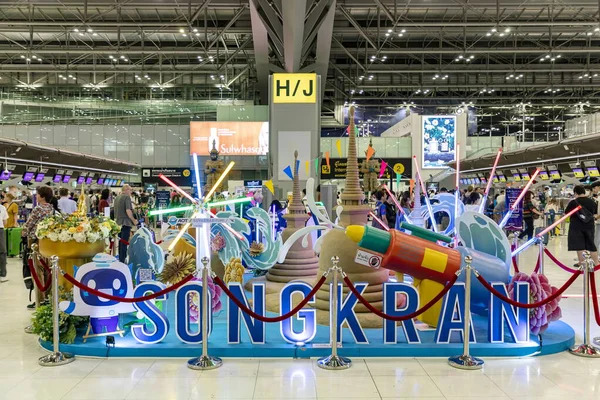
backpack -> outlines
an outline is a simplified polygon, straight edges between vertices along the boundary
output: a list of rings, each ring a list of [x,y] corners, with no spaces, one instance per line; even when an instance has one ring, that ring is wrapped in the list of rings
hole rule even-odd
[[[389,227],[391,228],[395,227],[396,218],[397,214],[397,210],[394,204],[391,204],[386,202],[385,204],[386,208],[386,217],[388,224]]]
[[[576,198],[575,201],[576,203],[582,207],[578,210],[576,214],[581,222],[584,223],[588,223],[592,221],[594,221],[594,215],[586,208],[583,205],[582,206]]]

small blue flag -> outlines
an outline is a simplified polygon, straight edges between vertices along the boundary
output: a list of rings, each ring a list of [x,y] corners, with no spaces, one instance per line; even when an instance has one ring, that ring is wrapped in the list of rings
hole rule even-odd
[[[300,168],[300,160],[296,160],[296,169],[294,170],[298,171],[299,174]]]
[[[292,167],[288,165],[283,171],[285,172],[288,177],[293,180],[293,174],[291,168]]]

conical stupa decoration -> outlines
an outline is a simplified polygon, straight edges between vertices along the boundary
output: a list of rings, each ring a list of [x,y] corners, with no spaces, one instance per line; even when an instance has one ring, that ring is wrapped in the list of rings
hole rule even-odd
[[[266,276],[267,281],[285,283],[294,280],[312,281],[315,277],[319,269],[318,260],[313,250],[313,245],[309,236],[307,248],[302,246],[302,240],[296,241],[287,254],[283,263],[277,264],[269,270]],[[287,226],[282,233],[282,238],[285,243],[290,236],[298,230],[305,227],[306,222],[309,218],[302,201],[299,180],[299,175],[297,159],[299,154],[295,150],[294,157],[293,185],[292,200],[288,208],[288,214],[284,215],[284,218],[287,222]]]
[[[390,273],[385,269],[373,269],[354,262],[358,248],[357,244],[346,237],[345,232],[339,229],[332,229],[323,239],[319,261],[319,268],[321,273],[331,268],[331,256],[338,256],[340,260],[340,265],[352,282],[365,282],[369,284],[363,295],[375,308],[382,309],[383,283],[387,281]],[[341,226],[356,225],[366,225],[370,207],[364,203],[365,197],[360,185],[355,126],[354,121],[354,107],[350,107],[349,112],[349,126],[348,155],[345,187],[341,197],[343,211],[340,217]],[[319,324],[329,325],[329,311],[330,285],[322,285],[316,296],[317,319]],[[359,304],[354,308],[362,327],[379,327],[383,325],[380,318],[370,312],[363,306]],[[342,288],[345,296],[348,292],[348,288]],[[332,278],[330,274],[328,281]]]

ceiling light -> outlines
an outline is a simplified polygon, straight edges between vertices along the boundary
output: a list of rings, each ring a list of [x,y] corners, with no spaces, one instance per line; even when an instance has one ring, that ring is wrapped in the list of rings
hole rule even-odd
[[[26,57],[24,55],[20,55],[20,58],[24,59]]]
[[[58,77],[61,78],[64,76],[61,74],[59,74]]]
[[[403,33],[399,33],[398,35],[399,37],[403,37]]]
[[[36,59],[37,57],[38,56],[34,55],[33,54],[32,59]]]
[[[88,28],[87,31],[89,33],[93,33],[93,29],[92,28]]]
[[[493,33],[497,32],[497,29],[496,28],[492,28],[491,31]]]
[[[486,36],[489,36],[487,37],[491,36],[491,34],[489,31],[487,34],[486,32]]]
[[[79,32],[79,36],[84,36],[84,33],[83,32]]]
[[[97,36],[99,35],[95,32],[91,35],[93,36]]]
[[[406,33],[406,29],[402,29],[401,32],[402,33]]]
[[[195,36],[200,36],[200,33],[195,33]]]
[[[123,55],[121,55],[120,58],[123,59],[126,57]]]
[[[26,62],[27,60],[28,62],[32,60],[30,58],[26,58]]]
[[[180,28],[179,31],[180,33],[184,33],[186,31],[182,28]]]
[[[390,33],[385,33],[385,36],[388,37],[390,36]]]
[[[508,33],[512,30],[510,28],[506,28],[504,31],[506,33]]]
[[[129,60],[126,58],[123,59],[124,62],[128,62]]]
[[[464,57],[461,55],[459,55],[458,58],[461,59]]]
[[[108,59],[112,59],[115,58],[111,55],[107,56],[110,58]]]
[[[74,27],[73,32],[77,32],[75,33],[79,32],[79,29],[75,28]]]
[[[388,29],[387,33],[388,31],[388,33],[392,33],[392,29]]]
[[[499,36],[501,37],[505,36],[505,33],[500,33]]]
[[[185,33],[183,33],[182,36],[187,37],[187,34]]]
[[[147,73],[145,76],[144,74],[144,78],[147,78],[148,80],[149,76]]]
[[[197,27],[196,29],[195,27],[193,30],[194,33],[197,33],[198,31]]]

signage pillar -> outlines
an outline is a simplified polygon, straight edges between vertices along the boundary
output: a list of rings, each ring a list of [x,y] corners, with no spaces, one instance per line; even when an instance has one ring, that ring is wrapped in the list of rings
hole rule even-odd
[[[300,166],[299,170],[300,180],[305,182],[310,176],[319,181],[319,174],[315,173],[314,164],[314,158],[320,158],[320,143],[321,77],[313,73],[274,73],[269,80],[269,134],[270,138],[269,165],[269,172],[275,186],[283,189],[284,193],[292,189],[292,181],[282,170],[289,165],[293,171],[293,154],[296,149],[299,154]],[[306,175],[305,161],[309,161],[309,174]],[[304,187],[303,182],[300,187]]]

